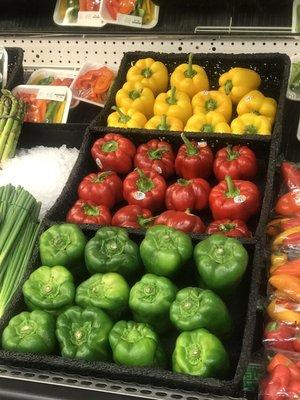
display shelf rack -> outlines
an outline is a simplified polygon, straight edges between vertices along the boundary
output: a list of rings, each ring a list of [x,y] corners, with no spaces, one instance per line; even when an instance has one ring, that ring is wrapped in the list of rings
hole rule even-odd
[[[227,1],[227,5],[210,6],[208,2],[204,2],[200,5],[173,5],[171,1],[170,5],[161,7],[159,21],[155,29],[139,29],[113,25],[107,25],[101,28],[90,28],[59,26],[53,22],[53,14],[56,0],[31,0],[30,7],[34,12],[28,11],[28,0],[18,0],[17,4],[8,0],[3,0],[2,12],[0,18],[0,32],[7,35],[18,34],[34,34],[38,35],[49,34],[76,34],[119,35],[140,35],[149,36],[156,34],[165,36],[173,34],[188,35],[200,33],[209,35],[213,32],[219,34],[234,34],[247,35],[251,33],[267,33],[271,35],[296,35],[292,31],[292,13],[293,1],[281,3],[273,2],[271,8],[266,1],[264,7],[259,7],[249,3],[249,7],[234,5]]]

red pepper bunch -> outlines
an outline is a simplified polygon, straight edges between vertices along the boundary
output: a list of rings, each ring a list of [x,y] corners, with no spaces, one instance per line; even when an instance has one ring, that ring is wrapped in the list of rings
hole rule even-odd
[[[189,141],[186,136],[182,134],[183,143],[175,154],[171,145],[165,141],[153,139],[137,147],[128,139],[119,134],[111,133],[97,140],[92,147],[91,154],[101,172],[97,174],[91,174],[81,182],[78,192],[79,198],[95,207],[96,205],[112,209],[123,199],[129,204],[117,211],[110,222],[106,208],[103,223],[132,228],[143,228],[153,224],[163,224],[192,233],[203,233],[206,229],[200,217],[192,212],[200,212],[209,206],[215,220],[207,229],[208,233],[219,232],[232,237],[243,236],[248,238],[251,234],[246,225],[246,221],[260,209],[260,196],[256,185],[247,179],[253,179],[257,172],[257,161],[254,153],[246,146],[227,147],[219,150],[214,158],[213,152],[206,142]],[[207,180],[213,172],[220,183],[212,189]],[[72,209],[68,215],[68,222],[74,222],[73,215]],[[152,213],[159,212],[168,209],[154,218]],[[99,223],[99,215],[97,215],[97,223]],[[174,182],[175,175],[179,178]]]
[[[284,399],[288,400],[297,399],[300,397],[300,360],[293,360],[278,352],[272,359],[267,366],[268,376],[261,382],[261,395],[264,400],[280,400]]]

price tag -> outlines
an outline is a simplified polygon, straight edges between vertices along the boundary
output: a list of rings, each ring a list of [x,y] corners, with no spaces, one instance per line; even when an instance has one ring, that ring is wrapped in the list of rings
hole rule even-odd
[[[245,203],[246,197],[245,195],[237,195],[239,196],[235,196],[234,199],[234,203],[239,204],[243,203],[244,201]]]
[[[101,169],[103,168],[103,165],[100,159],[98,158],[96,158],[96,162],[97,166]]]
[[[145,193],[140,191],[135,191],[137,192],[134,192],[133,196],[135,200],[144,200],[146,196],[145,197]]]
[[[120,25],[128,26],[141,27],[143,22],[142,17],[133,15],[130,15],[118,13],[117,16],[117,23],[122,24]]]
[[[102,26],[102,22],[101,18],[100,13],[99,11],[79,11],[78,13],[77,24],[80,25],[84,25],[97,27]]]
[[[207,146],[207,142],[203,141],[202,142],[198,142],[198,146],[201,148],[206,147]]]
[[[37,99],[41,99],[46,100],[63,102],[65,100],[66,96],[66,88],[57,86],[58,87],[52,86],[41,86],[37,94]]]

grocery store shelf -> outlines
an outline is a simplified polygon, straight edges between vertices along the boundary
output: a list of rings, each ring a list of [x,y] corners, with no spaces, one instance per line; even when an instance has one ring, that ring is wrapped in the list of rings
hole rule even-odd
[[[234,39],[214,36],[203,38],[193,36],[183,37],[176,36],[172,37],[148,37],[122,38],[101,38],[94,36],[35,37],[22,36],[12,37],[0,36],[0,45],[23,48],[25,52],[24,57],[24,66],[27,68],[43,68],[47,67],[62,68],[78,68],[86,61],[92,60],[101,64],[105,63],[113,67],[119,65],[125,51],[134,51],[138,50],[147,51],[186,53],[192,52],[197,53],[209,53],[213,52],[220,53],[261,53],[276,52],[288,54],[290,56],[299,53],[300,47],[300,41],[294,38],[282,39],[274,39],[236,38]]]
[[[105,398],[105,400],[129,400],[137,397],[145,399],[162,400],[228,400],[230,399],[222,396],[204,395],[197,393],[146,386],[148,387],[120,382],[98,379],[87,377],[82,377],[64,374],[44,371],[34,371],[31,369],[23,369],[4,366],[0,364],[0,399],[29,400],[33,400],[37,399],[42,400],[81,400],[86,396],[91,400]],[[243,398],[229,398],[234,400],[246,400]]]
[[[0,33],[7,35],[78,35],[82,34],[108,36],[131,36],[174,35],[190,35],[197,33],[210,35],[210,33],[231,35],[236,34],[244,35],[255,34],[282,35],[286,36],[293,35],[291,27],[292,23],[292,1],[277,5],[274,1],[272,7],[260,7],[252,5],[247,7],[228,5],[216,7],[209,6],[207,1],[200,5],[188,6],[170,5],[161,7],[158,25],[153,29],[139,29],[113,25],[107,25],[101,28],[96,28],[61,26],[56,25],[53,21],[53,14],[56,0],[31,0],[30,7],[35,13],[28,13],[28,1],[22,0],[15,2],[5,0],[0,17]]]

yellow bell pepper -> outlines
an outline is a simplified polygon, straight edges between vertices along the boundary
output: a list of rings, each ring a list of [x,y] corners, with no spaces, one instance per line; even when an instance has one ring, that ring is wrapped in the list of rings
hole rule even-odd
[[[203,113],[207,113],[212,111],[216,111],[225,116],[226,122],[230,122],[232,114],[232,103],[230,97],[223,93],[219,91],[214,90],[210,91],[205,90],[198,93],[193,97],[192,102],[193,112],[194,114]]]
[[[259,75],[254,71],[250,69],[236,67],[231,69],[227,72],[221,75],[219,79],[219,84],[220,86],[219,91],[229,96],[234,104],[237,104],[242,98],[244,96],[252,90],[256,90],[261,84],[261,79]]]
[[[258,115],[262,115],[269,118],[273,125],[277,109],[277,103],[275,99],[269,97],[265,97],[261,92],[257,90],[253,90],[247,94],[242,98],[238,104],[237,109],[237,113],[240,115],[247,113],[254,113]]]
[[[62,121],[63,116],[65,108],[66,102],[64,101],[62,102],[60,103],[62,104],[60,104],[55,116],[54,117],[54,121],[52,122],[57,123],[61,123]]]
[[[168,116],[164,115],[160,116],[154,116],[149,120],[148,121],[145,126],[144,129],[149,129],[167,131],[182,131],[183,129],[183,124],[181,120],[175,117]]]
[[[230,127],[227,123],[225,117],[220,113],[216,111],[211,111],[206,114],[202,113],[196,114],[194,115],[188,120],[184,130],[188,132],[195,132],[216,133],[231,133]]]
[[[127,82],[139,82],[145,87],[151,89],[155,96],[162,92],[164,92],[167,90],[169,77],[168,76],[168,71],[166,67],[162,62],[156,61],[151,58],[147,58],[145,59],[141,59],[136,62],[135,65],[130,68],[127,73]]]
[[[139,82],[126,82],[121,89],[117,92],[116,97],[116,103],[117,107],[124,109],[126,111],[130,109],[134,109],[140,112],[149,118],[153,115],[153,107],[155,98],[153,92],[149,88],[145,87]]]
[[[231,130],[233,134],[249,134],[270,135],[271,133],[271,129],[272,129],[270,120],[264,116],[259,116],[255,114],[251,113],[246,113],[234,119],[231,123]]]
[[[107,122],[107,126],[111,127],[126,128],[135,128],[140,129],[144,127],[147,121],[146,117],[141,113],[140,112],[135,110],[136,109],[129,109],[127,112],[123,109],[121,109],[117,107],[112,108],[117,111],[111,113],[108,117]]]
[[[175,117],[181,120],[185,126],[187,120],[192,116],[192,108],[189,96],[183,92],[177,91],[175,87],[171,87],[173,88],[167,92],[159,94],[155,100],[154,107],[154,115],[166,115],[169,117]]]
[[[200,91],[209,90],[209,83],[207,75],[205,71],[202,67],[198,65],[192,64],[193,55],[192,52],[189,56],[189,62],[180,65],[175,69],[170,78],[171,86],[175,86],[178,90],[187,94],[192,99],[194,95]]]

